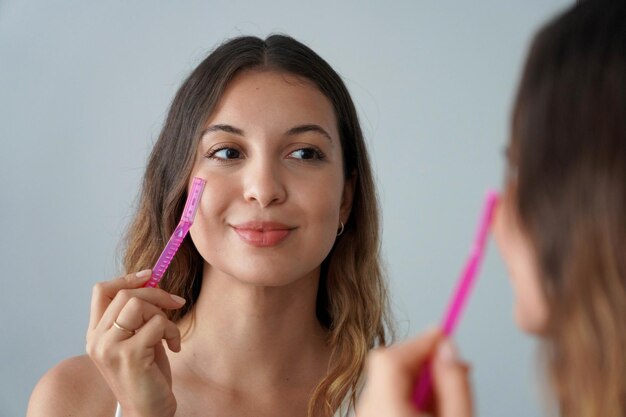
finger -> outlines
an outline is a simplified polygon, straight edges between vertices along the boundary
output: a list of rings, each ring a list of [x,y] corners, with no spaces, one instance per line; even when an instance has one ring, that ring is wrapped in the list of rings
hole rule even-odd
[[[444,340],[438,347],[437,352],[433,361],[434,383],[435,394],[440,417],[472,417],[473,413],[473,405],[470,385],[468,376],[469,368],[466,364],[459,359],[456,349],[450,340]]]
[[[400,349],[382,348],[373,351],[368,355],[366,385],[358,404],[357,417],[399,416],[406,417],[417,417],[418,413],[412,402],[412,391],[414,376],[403,364],[407,362],[399,359],[395,354]]]
[[[442,335],[441,329],[433,328],[423,333],[417,337],[400,344],[394,345],[388,348],[398,365],[414,375],[420,370],[425,361],[429,359]]]
[[[137,273],[130,274],[113,280],[97,283],[93,288],[92,293],[89,328],[93,330],[100,321],[102,316],[119,290],[127,288],[137,288],[144,284],[151,275],[151,270],[144,270]]]
[[[371,352],[368,356],[367,369],[367,392],[376,397],[387,399],[390,404],[397,404],[404,401],[410,391],[412,376],[404,369],[394,356],[391,350],[381,348]]]
[[[377,349],[370,353],[367,364],[367,374],[371,389],[380,392],[384,392],[386,396],[393,398],[400,402],[405,402],[412,397],[413,386],[420,369],[431,355],[441,332],[436,329],[408,341],[385,349]]]
[[[131,299],[136,298],[162,309],[176,309],[182,307],[185,303],[185,299],[169,293],[159,288],[139,288],[137,289],[122,289],[118,291],[115,297],[102,316],[99,325],[97,326],[107,330],[113,325],[113,321],[117,319],[122,310]]]
[[[167,318],[162,309],[137,297],[133,297],[126,303],[113,323],[110,329],[114,330],[116,340],[119,341],[127,339],[133,335],[136,330],[140,328],[152,318],[156,315],[164,316],[162,318]],[[115,324],[116,322],[122,329],[118,328]],[[129,330],[134,333],[130,333],[124,330]]]
[[[129,339],[144,346],[155,346],[161,343],[164,338],[167,343],[169,348],[175,352],[179,352],[181,345],[181,338],[180,331],[176,325],[171,321],[159,315],[155,315],[144,326],[139,329],[133,338]]]

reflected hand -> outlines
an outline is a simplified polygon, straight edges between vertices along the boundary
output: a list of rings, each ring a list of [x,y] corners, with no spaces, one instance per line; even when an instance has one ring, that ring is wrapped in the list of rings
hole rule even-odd
[[[367,366],[367,383],[357,409],[357,417],[416,417],[424,414],[440,417],[472,417],[472,401],[468,376],[468,366],[458,359],[455,348],[449,340],[442,339],[440,331],[432,331],[404,343],[386,348],[377,349],[370,353]],[[422,368],[432,356],[434,404],[432,409],[422,412],[417,410],[413,402],[413,393],[416,380]]]

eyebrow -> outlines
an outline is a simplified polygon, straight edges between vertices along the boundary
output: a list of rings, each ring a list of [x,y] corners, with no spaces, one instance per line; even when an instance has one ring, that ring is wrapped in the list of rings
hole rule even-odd
[[[230,125],[224,124],[215,124],[217,125],[212,125],[207,128],[202,132],[201,136],[202,138],[205,134],[213,132],[220,131],[237,135],[241,136],[245,136],[245,135],[244,131],[240,129]]]
[[[305,124],[303,125],[299,125],[292,128],[287,131],[285,135],[293,136],[309,132],[315,132],[320,134],[330,141],[331,145],[334,142],[331,136],[325,129],[320,126],[316,124]],[[220,131],[223,132],[233,134],[240,136],[245,136],[245,132],[242,130],[233,126],[226,124],[216,124],[208,127],[202,132],[201,137],[208,133]]]
[[[329,140],[331,144],[333,144],[333,140],[330,134],[324,129],[320,126],[315,124],[306,124],[304,125],[300,125],[292,128],[287,131],[287,135],[291,136],[309,132],[315,132],[320,134]]]

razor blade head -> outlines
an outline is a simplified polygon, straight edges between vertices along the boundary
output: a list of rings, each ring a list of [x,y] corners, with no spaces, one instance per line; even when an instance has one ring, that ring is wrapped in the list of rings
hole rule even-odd
[[[181,220],[189,223],[193,223],[196,212],[199,205],[206,181],[203,179],[198,177],[194,177],[191,189],[188,195],[183,212]]]

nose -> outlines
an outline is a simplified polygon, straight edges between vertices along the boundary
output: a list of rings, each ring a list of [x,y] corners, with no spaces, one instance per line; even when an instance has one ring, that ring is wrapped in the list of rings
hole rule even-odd
[[[249,202],[256,202],[263,208],[281,203],[285,200],[287,193],[283,179],[280,171],[280,167],[265,159],[260,159],[253,163],[249,164],[244,180],[244,199]]]

